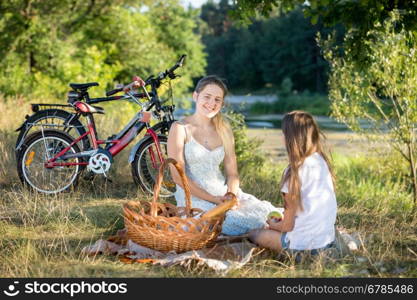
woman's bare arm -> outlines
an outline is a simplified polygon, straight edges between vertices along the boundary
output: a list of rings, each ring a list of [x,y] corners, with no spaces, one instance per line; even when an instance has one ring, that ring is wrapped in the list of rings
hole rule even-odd
[[[168,138],[168,157],[174,158],[178,162],[180,166],[184,168],[185,165],[184,160],[184,145],[186,138],[185,129],[184,131],[183,125],[174,122],[171,127]],[[190,189],[191,194],[199,198],[216,204],[222,203],[225,198],[221,196],[214,196],[200,187],[200,186],[193,181],[187,177],[189,183]],[[178,172],[174,166],[170,165],[170,169],[172,178],[174,182],[183,188],[183,184]]]
[[[227,186],[228,188],[228,192],[231,192],[236,195],[240,184],[238,170],[236,156],[234,146],[234,140],[232,140],[233,147],[231,153],[226,153],[224,160],[224,164],[226,175]],[[233,135],[231,131],[229,136],[233,137]]]

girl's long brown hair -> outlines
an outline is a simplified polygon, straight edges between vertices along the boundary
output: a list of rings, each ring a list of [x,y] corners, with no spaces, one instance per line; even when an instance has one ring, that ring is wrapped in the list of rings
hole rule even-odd
[[[288,185],[288,197],[290,202],[294,204],[298,208],[303,210],[303,208],[300,196],[301,186],[299,175],[299,170],[306,158],[315,152],[319,153],[326,162],[332,177],[334,187],[335,185],[335,178],[328,155],[326,154],[322,145],[322,138],[324,141],[325,137],[320,130],[312,115],[303,111],[292,111],[284,116],[282,123],[282,129],[285,139],[286,149],[288,154],[289,162],[288,167],[284,170],[281,181],[281,189],[286,181]]]

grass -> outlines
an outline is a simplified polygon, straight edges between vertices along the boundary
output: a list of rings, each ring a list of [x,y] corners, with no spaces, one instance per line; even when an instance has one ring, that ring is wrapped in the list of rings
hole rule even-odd
[[[123,264],[114,256],[86,257],[80,254],[82,248],[99,239],[108,237],[123,227],[122,206],[127,200],[147,198],[132,183],[126,154],[117,161],[111,175],[114,180],[111,184],[97,177],[92,183],[82,182],[76,191],[55,196],[47,196],[31,193],[22,187],[16,175],[13,147],[16,136],[13,130],[22,118],[21,113],[13,114],[13,105],[0,103],[0,109],[5,110],[8,117],[0,120],[0,152],[0,273],[2,277],[218,277],[219,275],[204,267],[186,269],[178,266],[166,268],[147,264]],[[339,206],[337,224],[350,232],[358,232],[365,241],[365,246],[351,256],[336,260],[318,260],[296,264],[293,260],[286,258],[278,260],[275,255],[267,251],[258,255],[241,269],[228,272],[227,277],[392,277],[417,277],[417,227],[415,215],[411,215],[412,196],[397,159],[393,156],[379,156],[373,152],[357,156],[335,155],[335,168],[338,180],[337,193]],[[272,162],[256,175],[250,172],[241,174],[242,189],[262,199],[269,199],[275,204],[280,205],[278,185],[280,174],[284,166],[283,162]]]

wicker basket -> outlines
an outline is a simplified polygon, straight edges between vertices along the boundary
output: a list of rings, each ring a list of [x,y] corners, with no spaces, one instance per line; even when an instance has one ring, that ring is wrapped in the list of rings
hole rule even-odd
[[[160,167],[158,177],[154,189],[153,201],[151,203],[144,201],[136,202],[130,201],[124,205],[124,220],[127,231],[127,238],[143,246],[163,252],[176,251],[174,252],[179,253],[213,246],[216,239],[221,231],[221,227],[224,220],[226,211],[233,207],[236,203],[236,197],[231,193],[228,194],[230,199],[205,213],[201,210],[191,208],[191,195],[187,179],[182,168],[174,159],[168,158],[164,162]],[[168,203],[156,203],[162,183],[163,172],[170,162],[173,164],[177,170],[182,180],[186,197],[186,207],[177,207]]]

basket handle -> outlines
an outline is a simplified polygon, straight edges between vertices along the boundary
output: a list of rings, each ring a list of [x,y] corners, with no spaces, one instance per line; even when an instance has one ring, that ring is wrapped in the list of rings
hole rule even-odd
[[[156,183],[155,183],[152,203],[150,213],[151,216],[156,217],[157,213],[157,201],[161,187],[162,183],[163,176],[163,172],[168,165],[170,163],[174,165],[178,172],[182,181],[185,194],[186,205],[185,210],[187,217],[191,217],[191,194],[189,184],[187,178],[183,169],[179,163],[175,159],[171,158],[166,158],[160,167],[158,175]]]
[[[217,217],[225,213],[230,209],[237,203],[237,199],[235,194],[229,192],[224,195],[231,197],[231,199],[220,204],[203,214],[201,218],[203,219],[207,219]]]

